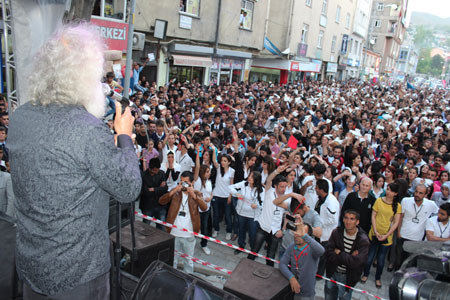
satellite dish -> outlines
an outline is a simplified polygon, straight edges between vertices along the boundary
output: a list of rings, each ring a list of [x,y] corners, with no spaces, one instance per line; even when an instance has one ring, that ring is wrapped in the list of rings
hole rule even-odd
[[[370,39],[370,44],[373,45],[376,43],[374,39],[372,39],[371,41]]]

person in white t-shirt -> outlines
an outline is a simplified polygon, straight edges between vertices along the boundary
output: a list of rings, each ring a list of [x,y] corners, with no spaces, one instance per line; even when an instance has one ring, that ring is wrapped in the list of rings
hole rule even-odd
[[[236,209],[239,220],[239,234],[238,243],[239,247],[244,248],[246,243],[247,230],[249,234],[249,243],[251,248],[253,247],[257,228],[258,228],[258,224],[255,219],[260,213],[262,206],[262,202],[264,195],[264,189],[261,180],[261,173],[256,171],[251,171],[246,180],[235,184],[229,187],[231,195],[238,198]],[[240,254],[239,250],[235,250],[235,254]]]
[[[230,240],[232,231],[232,218],[231,220],[232,210],[231,196],[228,187],[233,184],[235,170],[230,167],[231,163],[231,157],[225,154],[220,157],[220,166],[213,154],[213,162],[216,169],[216,177],[215,186],[213,190],[213,198],[211,203],[213,210],[213,227],[214,229],[212,237],[217,237],[219,230],[219,223],[225,213],[226,233],[226,240]]]
[[[179,175],[181,174],[181,170],[180,165],[175,162],[175,157],[174,152],[169,151],[167,155],[167,161],[161,164],[161,170],[165,172],[165,177],[169,192],[174,188],[177,186],[179,179]]]
[[[286,177],[278,174],[283,172],[288,168],[289,164],[285,164],[279,166],[275,171],[270,174],[266,181],[263,205],[261,214],[257,219],[258,225],[259,225],[256,233],[254,245],[251,249],[252,251],[258,253],[266,240],[268,241],[267,257],[271,258],[275,258],[276,252],[279,247],[279,244],[283,235],[281,227],[283,219],[284,209],[275,205],[273,200],[285,194],[286,188],[288,184]],[[274,266],[273,261],[266,260],[266,265]],[[256,257],[250,254],[247,258],[254,260]],[[272,180],[273,182],[273,188],[272,185]]]
[[[402,211],[402,220],[399,226],[399,236],[396,247],[396,256],[395,269],[398,270],[403,262],[409,255],[403,250],[403,245],[404,241],[422,241],[425,234],[425,228],[427,220],[432,214],[436,214],[438,211],[437,205],[432,201],[425,198],[427,190],[426,186],[423,184],[418,184],[415,189],[414,193],[414,197],[403,198],[401,203]]]
[[[178,228],[167,228],[167,230],[171,235],[175,236],[175,251],[177,251],[174,257],[174,268],[177,268],[178,262],[178,254],[186,254],[192,257],[194,256],[195,244],[195,237],[190,233],[180,229],[187,228],[189,231],[200,232],[200,221],[199,210],[206,210],[207,206],[200,191],[195,191],[192,185],[194,177],[193,172],[186,171],[181,174],[179,184],[167,194],[163,195],[159,200],[159,204],[164,205],[170,203],[167,219],[167,222],[176,225]],[[187,273],[193,273],[194,268],[192,259],[183,258],[184,271]]]
[[[171,133],[167,135],[167,143],[164,144],[163,148],[162,159],[163,159],[162,163],[163,165],[166,161],[167,163],[167,156],[169,152],[171,152],[176,153],[177,149],[177,147],[175,144],[176,138],[174,134],[172,133]]]
[[[210,179],[211,172],[211,168],[209,166],[200,164],[200,151],[197,151],[196,160],[196,165],[194,175],[194,189],[201,192],[204,200],[207,205],[207,210],[200,210],[201,232],[204,235],[212,235],[208,231],[208,221],[210,218],[211,212],[210,208],[212,197],[212,183]],[[207,239],[201,239],[201,245],[202,249],[206,255],[211,255],[211,250],[207,246]]]
[[[329,191],[331,194],[333,190],[332,184],[328,179],[324,178],[324,174],[326,170],[326,166],[322,164],[318,164],[314,166],[313,175],[308,176],[304,178],[301,185],[300,194],[304,195],[306,199],[305,204],[311,208],[315,207],[318,200],[318,196],[316,192],[316,184],[319,179],[324,179],[328,182],[329,186]]]
[[[431,241],[439,241],[444,242],[450,240],[450,221],[449,223],[450,215],[450,203],[443,203],[439,208],[438,215],[432,217],[427,220],[426,225],[426,240]]]
[[[339,202],[334,195],[330,192],[328,182],[324,179],[318,179],[315,189],[319,199],[316,204],[315,211],[319,214],[322,221],[322,234],[320,240],[321,245],[325,248],[328,246],[328,241],[334,229],[338,226],[339,222],[340,210],[340,206]],[[318,270],[318,274],[323,275],[325,271],[326,263],[326,257],[322,256],[319,263]]]
[[[182,173],[185,171],[191,171],[192,173],[194,166],[195,168],[195,164],[191,157],[189,156],[188,151],[188,150],[185,143],[188,142],[182,140],[178,146],[178,150],[179,149],[176,153],[175,158],[175,162],[177,162],[180,166],[180,172]]]

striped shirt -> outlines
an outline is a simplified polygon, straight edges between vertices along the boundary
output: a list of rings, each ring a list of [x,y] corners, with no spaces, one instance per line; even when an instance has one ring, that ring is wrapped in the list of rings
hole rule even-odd
[[[358,231],[356,231],[354,235],[351,235],[347,234],[346,230],[344,230],[344,252],[350,254],[352,249],[353,244],[356,238]],[[346,273],[347,266],[345,265],[339,265],[337,268],[337,272],[344,273]]]

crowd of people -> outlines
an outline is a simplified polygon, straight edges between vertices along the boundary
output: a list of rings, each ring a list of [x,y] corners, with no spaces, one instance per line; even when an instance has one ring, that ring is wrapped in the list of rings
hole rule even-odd
[[[404,241],[450,241],[450,184],[449,177],[450,165],[449,140],[450,114],[447,91],[436,89],[406,90],[404,86],[358,81],[291,82],[285,86],[269,82],[239,83],[204,86],[196,82],[172,82],[159,88],[142,77],[140,83],[147,88],[137,89],[131,97],[132,108],[136,113],[135,148],[141,164],[143,185],[139,206],[143,213],[164,220],[168,220],[217,238],[223,218],[227,240],[237,240],[238,246],[258,252],[264,245],[268,257],[281,259],[280,269],[291,281],[291,285],[299,297],[313,297],[315,280],[302,276],[316,267],[318,272],[351,286],[368,280],[372,264],[376,266],[375,285],[381,289],[381,277],[386,261],[388,271],[398,270],[408,255],[402,248]],[[176,242],[179,251],[194,256],[195,240],[186,232],[171,231],[181,242]],[[351,299],[351,291],[326,284],[327,299]],[[167,195],[174,197],[183,190],[191,195],[186,203],[178,199],[173,206]],[[203,238],[200,245],[207,255],[212,254]],[[192,262],[185,261],[185,271],[192,272]],[[309,257],[315,261],[305,263],[298,257]]]

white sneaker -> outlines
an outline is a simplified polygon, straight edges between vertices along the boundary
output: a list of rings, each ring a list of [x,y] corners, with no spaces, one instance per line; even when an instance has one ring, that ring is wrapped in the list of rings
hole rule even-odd
[[[210,255],[211,254],[211,250],[206,246],[204,247],[202,247],[203,252],[207,255]]]
[[[218,232],[214,230],[213,229],[212,237],[216,238],[218,234]]]
[[[224,239],[228,240],[231,240],[231,233],[226,233],[226,238]]]

